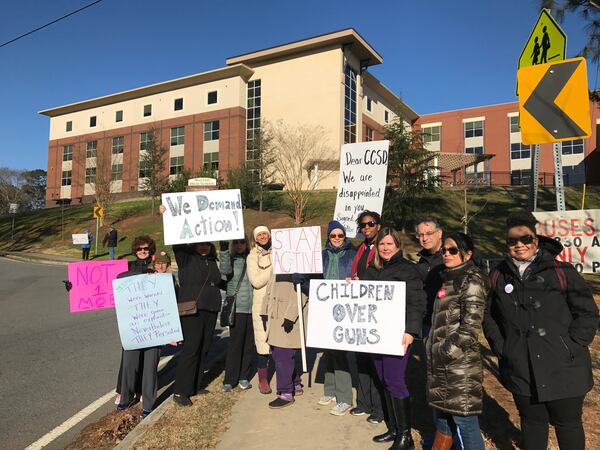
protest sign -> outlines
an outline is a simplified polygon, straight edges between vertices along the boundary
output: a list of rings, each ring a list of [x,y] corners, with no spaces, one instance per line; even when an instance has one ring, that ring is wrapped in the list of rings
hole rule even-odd
[[[271,230],[273,268],[275,274],[312,273],[322,273],[321,234],[320,226],[308,227],[277,229]]]
[[[356,225],[356,220],[361,211],[368,210],[381,214],[383,206],[386,182],[389,150],[389,140],[382,140],[342,145],[340,158],[339,181],[335,210],[333,218],[344,225],[348,237],[356,237],[357,232]]]
[[[310,283],[307,338],[307,347],[332,349],[402,356],[404,352],[402,343],[405,326],[405,282],[362,281],[354,280],[349,283],[344,280],[318,280],[312,279]]]
[[[130,350],[163,345],[173,341],[182,341],[183,337],[176,300],[172,274],[166,273],[145,274],[121,278],[113,280],[113,287],[115,298],[118,325],[122,346],[126,350]]]
[[[166,208],[163,217],[164,241],[166,245],[236,239],[244,238],[244,229],[241,197],[239,189],[209,191],[170,193],[162,194],[162,203]]]
[[[112,281],[119,274],[128,271],[128,264],[127,260],[113,260],[109,261],[91,261],[72,263],[68,263],[67,269],[68,273],[68,280],[72,283],[72,287],[69,292],[70,308],[71,313],[114,307],[114,298],[112,290]],[[87,234],[86,239],[87,244]]]
[[[562,252],[557,256],[557,260],[569,262],[581,273],[600,273],[600,210],[573,210],[567,211],[537,212],[533,213],[538,221],[538,234],[553,238],[560,242],[564,247]]]
[[[88,234],[86,233],[82,233],[84,234],[72,234],[72,243],[76,245],[87,244],[89,243]]]

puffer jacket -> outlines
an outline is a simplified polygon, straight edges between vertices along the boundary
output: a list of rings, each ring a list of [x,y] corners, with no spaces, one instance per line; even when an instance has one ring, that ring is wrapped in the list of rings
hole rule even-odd
[[[149,273],[153,273],[155,270],[151,269],[152,257],[149,257],[145,259],[137,259],[128,262],[128,271],[133,275]]]
[[[236,313],[246,313],[248,314],[252,312],[253,294],[253,289],[248,278],[247,270],[244,271],[244,266],[246,263],[246,254],[236,254],[232,256],[229,250],[220,251],[221,272],[227,279],[226,295],[230,296],[234,295],[239,282],[239,289],[236,298]],[[244,272],[244,278],[240,281],[241,273]]]
[[[203,256],[197,253],[192,245],[174,245],[173,250],[178,267],[179,285],[178,301],[181,302],[196,300],[198,309],[213,312],[220,312],[222,303],[220,290],[221,274],[216,259],[210,256]]]
[[[247,258],[247,272],[249,280],[253,288],[253,295],[252,314],[254,335],[257,352],[262,355],[266,355],[270,353],[270,348],[267,342],[267,335],[260,316],[264,301],[268,283],[271,279],[273,270],[271,259],[271,250],[264,250],[258,245],[251,249]]]
[[[594,338],[598,329],[598,310],[589,287],[571,264],[555,261],[555,256],[562,251],[562,246],[558,241],[539,235],[539,252],[521,277],[517,268],[509,256],[495,268],[489,276],[493,286],[487,303],[483,326],[485,335],[493,352],[498,356],[501,382],[513,394],[536,397],[541,402],[581,396],[591,390],[593,383],[591,360],[588,346]],[[561,286],[559,275],[566,278],[566,293]]]
[[[457,267],[442,272],[443,283],[433,304],[432,325],[426,347],[428,372],[427,381],[427,398],[430,405],[434,408],[450,414],[459,416],[480,415],[482,411],[482,391],[483,373],[481,353],[478,338],[481,330],[486,298],[489,288],[487,277],[470,261]]]

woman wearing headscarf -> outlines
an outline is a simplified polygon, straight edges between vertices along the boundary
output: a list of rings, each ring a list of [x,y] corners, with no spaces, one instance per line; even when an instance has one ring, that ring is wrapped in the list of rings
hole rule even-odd
[[[484,332],[492,350],[499,358],[500,378],[503,384],[513,395],[521,420],[522,448],[526,450],[547,449],[549,423],[554,425],[559,447],[565,450],[582,450],[585,446],[585,437],[582,422],[582,411],[585,395],[593,387],[593,379],[589,346],[595,336],[598,326],[598,310],[589,287],[571,264],[554,259],[564,249],[559,242],[536,233],[536,219],[530,212],[511,213],[507,219],[506,241],[508,252],[505,258],[490,274],[491,290],[484,318]]]

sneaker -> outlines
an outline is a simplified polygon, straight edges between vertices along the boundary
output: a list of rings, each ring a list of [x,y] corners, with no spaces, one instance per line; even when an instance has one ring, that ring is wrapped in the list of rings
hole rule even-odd
[[[225,393],[230,392],[234,389],[233,388],[231,384],[224,384],[222,390]]]
[[[240,389],[245,390],[247,390],[252,388],[252,384],[247,380],[240,380],[238,385]]]
[[[378,416],[374,414],[371,414],[367,419],[368,422],[374,424],[378,424],[383,422],[383,417]]]
[[[181,394],[174,394],[173,397],[174,402],[178,405],[184,407],[191,406],[192,402],[189,397]]]
[[[336,401],[336,400],[335,396],[331,396],[325,395],[321,397],[320,398],[317,403],[324,406],[328,405],[331,403]]]
[[[303,395],[304,391],[303,390],[303,386],[300,384],[299,384],[294,387],[294,396],[299,396]]]
[[[120,403],[121,395],[118,393],[117,392],[114,403],[115,405],[119,405]]]
[[[352,407],[350,405],[343,402],[339,402],[341,403],[337,403],[330,411],[330,414],[337,416],[343,416],[347,414]]]
[[[148,416],[151,412],[151,411],[143,409],[139,417],[140,419],[141,420],[142,420]]]
[[[116,406],[116,410],[119,411],[124,411],[128,409],[137,403],[136,399],[132,399],[129,403],[120,403]]]
[[[289,394],[283,394],[279,396],[274,400],[269,403],[269,408],[276,409],[280,409],[289,406],[294,403],[293,395]]]
[[[358,407],[355,407],[350,410],[350,414],[353,416],[361,416],[366,414],[366,411],[357,406]]]

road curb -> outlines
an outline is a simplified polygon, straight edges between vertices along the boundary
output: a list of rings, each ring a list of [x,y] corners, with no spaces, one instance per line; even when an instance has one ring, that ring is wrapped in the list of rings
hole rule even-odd
[[[0,257],[11,260],[35,263],[47,265],[64,266],[68,265],[68,261],[60,261],[31,257],[27,257],[18,255],[6,254],[0,254]]]
[[[144,419],[136,426],[133,429],[114,449],[126,450],[131,449],[137,442],[165,413],[169,405],[175,404],[171,396],[170,396],[156,408]]]

